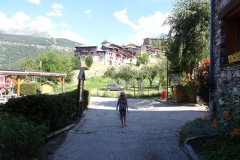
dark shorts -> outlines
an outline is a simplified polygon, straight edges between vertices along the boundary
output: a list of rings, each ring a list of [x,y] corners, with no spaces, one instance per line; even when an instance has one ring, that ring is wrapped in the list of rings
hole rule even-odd
[[[120,114],[120,118],[123,119],[123,117],[126,117],[126,108],[122,109],[119,109]]]

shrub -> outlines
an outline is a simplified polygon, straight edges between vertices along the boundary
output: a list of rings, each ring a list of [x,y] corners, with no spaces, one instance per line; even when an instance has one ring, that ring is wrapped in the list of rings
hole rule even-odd
[[[230,88],[232,84],[227,81],[228,80],[224,80],[217,85],[217,91],[214,96],[214,104],[216,107],[216,111],[211,117],[211,119],[206,116],[205,115],[203,119],[195,120],[184,125],[180,132],[180,138],[179,143],[182,144],[188,136],[189,137],[203,135],[210,135],[216,132],[215,136],[203,143],[202,149],[197,152],[205,159],[232,159],[236,160],[240,159],[240,154],[239,156],[240,148],[240,138],[239,134],[240,126],[240,113],[239,104],[234,101],[234,96]]]
[[[230,137],[222,135],[220,135],[215,138],[211,140],[208,141],[204,146],[205,149],[199,152],[206,160],[239,160],[240,158],[240,138],[238,137]]]
[[[23,82],[20,86],[21,90],[20,88],[20,95],[32,95],[37,94],[37,90],[41,87],[40,86],[39,82],[33,82],[29,83]],[[15,91],[17,87],[15,84]]]
[[[209,66],[204,66],[200,68],[197,76],[197,94],[202,101],[203,99],[203,101],[207,106],[209,103],[209,76],[208,72],[209,70]]]
[[[40,146],[41,148],[41,141],[40,141],[44,134],[46,134],[47,128],[46,126],[42,125],[37,125],[32,122],[28,121],[27,119],[20,115],[21,116],[11,116],[7,114],[5,114],[1,117],[0,124],[0,159],[5,160],[11,159],[15,160],[19,160],[32,159],[38,157]]]
[[[192,80],[191,81],[187,81],[185,85],[183,86],[184,90],[184,101],[189,102],[195,103],[195,100],[197,89],[195,82]]]
[[[179,133],[180,137],[179,142],[180,145],[183,145],[187,137],[188,138],[197,136],[210,135],[217,133],[218,133],[217,129],[213,128],[210,126],[211,122],[210,120],[203,118],[196,118],[196,119],[187,123],[183,126],[182,126],[180,131]]]
[[[238,103],[234,101],[234,96],[227,86],[229,82],[227,80],[223,80],[221,84],[220,82],[218,85],[218,92],[215,94],[214,101],[217,109],[215,114],[213,115],[214,117],[213,121],[216,123],[217,127],[218,128],[220,133],[226,134],[229,135],[233,135],[234,132],[238,133],[238,131],[240,128],[240,111]]]
[[[30,121],[32,121],[37,124],[40,125],[44,124],[45,126],[49,127],[49,132],[55,131],[68,125],[72,123],[76,120],[76,112],[78,100],[77,99],[77,90],[72,91],[55,95],[48,95],[44,94],[38,95],[32,95],[16,98],[9,99],[7,103],[3,106],[3,111],[13,114],[17,115],[21,114],[22,115]],[[83,108],[85,109],[89,103],[89,96],[88,91],[84,90],[84,97]]]

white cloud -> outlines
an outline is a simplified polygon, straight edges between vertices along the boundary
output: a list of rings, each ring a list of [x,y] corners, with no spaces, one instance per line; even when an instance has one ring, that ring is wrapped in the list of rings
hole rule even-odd
[[[36,4],[41,4],[40,0],[28,0],[28,2]]]
[[[92,17],[91,14],[91,10],[85,10],[84,13],[90,17]]]
[[[81,43],[83,43],[87,40],[85,39],[84,38],[69,30],[62,30],[59,36],[59,37],[68,39],[74,41]]]
[[[150,34],[145,31],[141,30],[143,31],[136,32],[138,33],[132,35],[128,35],[127,37],[131,42],[132,43],[137,44],[135,45],[139,45],[143,44],[143,39],[148,38],[146,37],[150,37]]]
[[[40,16],[35,17],[37,18],[31,19],[31,17],[22,12],[18,12],[10,18],[7,18],[4,13],[0,12],[0,23],[1,21],[0,29],[22,29],[26,27],[29,27],[37,29],[40,31],[45,31],[49,33],[52,37],[59,37],[64,38],[75,41],[80,43],[84,43],[86,41],[84,38],[69,30],[64,30],[58,31],[59,28],[56,27],[59,27],[70,28],[70,26],[63,22],[58,25],[53,23],[52,22],[48,17]]]
[[[154,15],[150,15],[149,17],[140,17],[138,21],[139,23],[139,27],[140,25],[141,29],[146,31],[150,33],[151,34],[167,33],[169,30],[169,26],[163,26],[163,24],[165,20],[169,14],[170,13],[166,13],[164,16],[161,12],[158,11],[157,13],[156,11]]]
[[[84,10],[85,14],[90,14],[91,12],[91,10],[85,10],[85,12]]]
[[[113,15],[121,22],[129,25],[133,28],[136,29],[138,29],[138,26],[131,22],[128,18],[127,13],[127,9],[126,8],[121,11],[117,12],[116,11]]]
[[[56,28],[56,24],[53,24],[49,18],[42,16],[37,16],[35,20],[33,20],[30,24],[31,27],[36,28],[42,31],[46,31]]]
[[[168,33],[170,26],[166,25],[167,26],[163,26],[163,24],[169,13],[167,13],[164,15],[159,11],[156,12],[152,15],[145,17],[143,17],[143,16],[138,19],[138,24],[135,24],[129,20],[127,15],[126,8],[121,11],[117,12],[114,13],[114,16],[122,23],[128,24],[131,27],[136,31],[136,34],[129,35],[128,37],[132,42],[133,43],[137,44],[141,44],[143,43],[143,39],[148,37],[151,38],[156,38],[162,33]]]
[[[1,23],[0,28],[2,29],[15,28],[17,24],[16,23],[13,19],[8,19],[5,15],[4,13],[0,12],[0,21]]]
[[[70,28],[71,27],[64,22],[63,22],[59,25],[66,28]]]
[[[30,27],[38,29],[42,31],[48,31],[54,29],[56,26],[56,24],[53,24],[49,18],[41,16],[37,16],[35,19],[31,19],[31,17],[22,12],[17,12],[14,16],[13,14],[12,18],[7,18],[4,13],[1,13],[0,11],[0,18],[1,24],[0,28],[3,29],[22,29],[26,27]]]
[[[64,6],[62,4],[58,4],[56,3],[54,4],[53,4],[51,8],[54,10],[45,14],[49,15],[47,16],[62,16],[62,9],[64,9]]]
[[[12,20],[16,22],[17,24],[22,25],[29,21],[31,21],[31,17],[22,12],[17,12],[16,15],[15,14],[12,18]]]

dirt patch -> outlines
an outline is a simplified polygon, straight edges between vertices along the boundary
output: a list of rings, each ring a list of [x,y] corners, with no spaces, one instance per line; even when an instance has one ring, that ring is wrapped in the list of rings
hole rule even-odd
[[[61,145],[65,142],[67,135],[67,131],[65,131],[63,132],[58,134],[44,141],[44,144],[41,149],[41,154],[40,159],[45,160],[50,160],[49,156],[50,156],[55,153],[56,149],[57,151]]]

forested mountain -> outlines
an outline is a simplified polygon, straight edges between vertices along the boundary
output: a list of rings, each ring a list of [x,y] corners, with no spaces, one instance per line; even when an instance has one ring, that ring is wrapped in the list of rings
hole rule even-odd
[[[47,53],[51,51],[58,53],[66,52],[70,54],[72,57],[74,54],[74,47],[82,44],[73,41],[61,38],[49,38],[32,36],[26,35],[22,35],[6,34],[0,33],[0,68],[5,69],[10,68],[14,69],[18,69],[19,65],[19,59],[25,58],[27,57],[34,58],[40,53]]]

